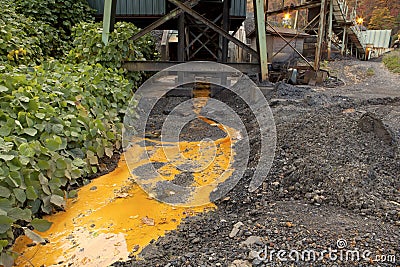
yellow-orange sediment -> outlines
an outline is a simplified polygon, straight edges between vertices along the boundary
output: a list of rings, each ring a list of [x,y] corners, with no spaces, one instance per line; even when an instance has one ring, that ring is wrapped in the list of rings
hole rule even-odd
[[[231,161],[233,154],[231,147],[233,141],[231,137],[235,130],[216,123],[203,117],[199,116],[202,120],[223,130],[227,133],[226,137],[217,140],[211,145],[200,141],[192,142],[186,141],[166,146],[161,141],[151,140],[152,144],[146,147],[141,146],[137,143],[126,152],[126,159],[122,157],[115,171],[94,180],[89,184],[81,188],[77,198],[67,200],[66,212],[59,212],[44,218],[54,223],[52,227],[40,235],[49,240],[49,244],[27,247],[32,241],[24,236],[19,237],[12,249],[22,255],[16,261],[17,266],[64,266],[70,264],[74,266],[106,266],[118,260],[126,260],[129,254],[136,255],[152,240],[164,235],[167,231],[175,229],[185,217],[209,210],[214,209],[216,205],[210,204],[193,208],[172,206],[153,199],[131,180],[139,179],[131,174],[127,165],[132,169],[153,162],[162,162],[167,163],[157,171],[162,175],[150,181],[171,180],[181,171],[175,166],[187,158],[197,162],[204,168],[193,174],[194,180],[193,185],[196,190],[186,205],[190,206],[199,203],[207,203],[210,193],[218,183],[225,181],[232,174]],[[199,115],[201,108],[207,103],[208,90],[195,90],[195,97],[194,109]],[[151,157],[143,157],[144,153],[148,153]]]

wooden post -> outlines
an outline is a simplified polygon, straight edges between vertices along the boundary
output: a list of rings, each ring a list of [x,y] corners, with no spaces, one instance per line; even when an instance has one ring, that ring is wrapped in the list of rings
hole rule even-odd
[[[254,9],[254,13],[256,22],[255,22],[257,34],[257,44],[259,59],[260,68],[261,72],[261,81],[265,81],[268,80],[268,62],[266,38],[266,22],[264,10],[265,6],[264,0],[253,0]],[[268,6],[268,1],[266,1],[266,6]]]
[[[229,32],[229,14],[230,0],[224,0],[223,7],[223,17],[222,28],[227,32]],[[222,58],[221,56],[222,63],[226,63],[228,59],[228,40],[224,36],[220,35],[222,39]]]
[[[328,39],[328,46],[327,50],[328,54],[328,60],[332,59],[331,58],[331,54],[332,40],[333,35],[332,31],[333,17],[333,0],[330,0],[329,20]]]
[[[316,50],[315,54],[314,69],[315,71],[319,70],[320,66],[320,62],[322,53],[322,46],[324,38],[325,29],[326,15],[326,0],[321,0],[321,4],[320,17],[318,34]]]
[[[185,61],[185,15],[184,13],[180,15],[178,21],[178,46],[177,57],[178,61],[182,62]]]
[[[342,45],[341,54],[344,55],[346,47],[346,42],[347,38],[346,40],[347,27],[345,26],[344,25],[343,34]]]

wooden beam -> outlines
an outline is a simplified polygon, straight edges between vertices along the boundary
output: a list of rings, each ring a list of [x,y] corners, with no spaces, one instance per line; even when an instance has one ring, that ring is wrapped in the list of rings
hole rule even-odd
[[[153,30],[160,26],[169,20],[170,20],[182,14],[184,11],[179,8],[175,8],[170,12],[154,22],[148,26],[131,37],[132,40],[136,40]],[[189,0],[184,3],[188,6],[192,7],[198,4],[199,0]]]
[[[347,44],[346,43],[347,37],[346,39],[347,35],[346,37],[347,28],[348,27],[344,26],[343,33],[342,45],[341,52],[342,55],[345,55],[346,47]]]
[[[326,0],[321,0],[320,18],[319,25],[318,33],[316,50],[315,54],[314,69],[315,71],[319,70],[320,66],[320,62],[322,53],[322,46],[324,38],[325,33],[326,13],[326,9],[327,5],[326,4]]]
[[[160,71],[172,66],[183,63],[184,62],[164,61],[130,61],[123,63],[122,67],[128,70],[129,71]],[[226,63],[225,65],[231,66],[241,72],[246,73],[250,73],[254,74],[260,72],[260,65],[257,63]]]
[[[286,38],[283,37],[279,32],[275,30],[273,26],[269,24],[268,20],[267,23],[278,36],[298,54],[306,63],[312,67],[312,66],[304,56],[289,42],[291,41],[287,41]]]
[[[257,58],[259,58],[259,56],[257,52],[239,40],[232,36],[226,31],[222,29],[215,24],[204,17],[189,7],[184,3],[180,2],[177,0],[167,0],[172,3],[178,7],[191,16],[200,21],[207,26],[208,26],[215,31],[240,47],[244,49],[249,52]]]
[[[330,5],[329,15],[328,36],[328,46],[327,50],[328,54],[328,60],[332,59],[331,58],[331,51],[333,35],[332,29],[333,21],[333,0],[331,0],[329,1]]]

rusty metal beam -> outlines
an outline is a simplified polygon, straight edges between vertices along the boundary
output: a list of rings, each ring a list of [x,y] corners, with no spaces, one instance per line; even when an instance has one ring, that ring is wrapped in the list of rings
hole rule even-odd
[[[183,63],[184,62],[164,61],[128,61],[121,66],[129,71],[160,71],[172,66]],[[260,73],[260,65],[257,63],[225,63],[225,64],[245,73]]]
[[[222,29],[214,23],[210,21],[206,18],[195,11],[189,7],[184,3],[180,2],[177,0],[167,0],[172,3],[185,12],[196,19],[200,21],[204,24],[212,29],[235,44],[249,52],[258,59],[259,57],[258,53],[254,50],[239,40],[232,36],[226,31]]]
[[[170,12],[154,22],[148,26],[131,37],[132,40],[136,40],[153,30],[160,26],[169,20],[173,19],[183,13],[184,11],[179,8],[175,8]],[[198,4],[199,0],[189,0],[184,3],[189,7],[193,7]]]

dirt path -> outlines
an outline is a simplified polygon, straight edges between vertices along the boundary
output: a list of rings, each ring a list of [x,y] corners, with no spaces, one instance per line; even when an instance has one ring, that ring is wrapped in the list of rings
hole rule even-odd
[[[245,176],[233,190],[222,200],[217,202],[218,210],[188,218],[175,230],[146,247],[140,255],[141,259],[122,263],[115,263],[114,266],[371,266],[400,266],[400,158],[399,154],[400,130],[400,76],[389,73],[380,62],[349,61],[332,62],[331,69],[337,69],[337,76],[345,81],[346,85],[338,88],[306,87],[294,87],[279,83],[272,89],[264,89],[265,94],[271,105],[274,114],[278,137],[278,141],[274,163],[262,187],[250,194],[247,187],[258,158],[259,141],[255,132],[250,131],[253,152]],[[246,106],[233,96],[226,98],[226,91],[223,99],[244,119],[250,112]],[[246,123],[253,126],[254,122],[250,119]],[[361,76],[357,73],[368,73]]]

